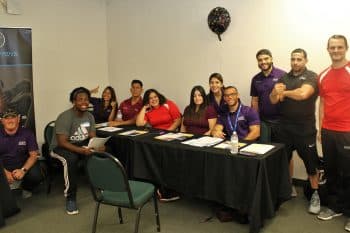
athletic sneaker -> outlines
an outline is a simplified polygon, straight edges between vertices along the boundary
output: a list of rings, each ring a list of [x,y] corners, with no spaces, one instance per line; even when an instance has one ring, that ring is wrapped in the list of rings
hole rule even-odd
[[[318,219],[325,220],[330,220],[334,218],[342,215],[344,213],[337,213],[332,210],[328,208],[324,209],[326,210],[321,211],[317,217]]]
[[[348,218],[346,223],[345,226],[345,230],[350,232],[350,218]]]
[[[168,202],[175,201],[180,199],[180,196],[174,191],[164,189],[162,193],[158,188],[157,193],[158,199],[162,202]]]
[[[79,211],[77,207],[76,201],[71,199],[67,199],[66,202],[66,211],[68,215],[74,215],[79,213]]]
[[[309,213],[315,214],[319,214],[321,208],[319,195],[317,190],[315,190],[310,200],[309,211],[308,209]]]
[[[292,189],[291,196],[292,198],[297,197],[297,193],[296,189],[294,185],[292,185]]]

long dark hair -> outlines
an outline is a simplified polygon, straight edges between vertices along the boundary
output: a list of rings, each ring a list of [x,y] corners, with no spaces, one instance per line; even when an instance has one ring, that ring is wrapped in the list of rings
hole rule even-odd
[[[167,100],[165,96],[159,93],[157,90],[153,89],[149,89],[144,93],[143,100],[143,105],[145,105],[149,104],[149,97],[151,93],[154,93],[158,96],[159,100],[159,105],[161,105],[165,104]]]
[[[186,108],[184,112],[184,117],[189,119],[192,120],[197,120],[201,118],[205,112],[208,105],[208,99],[206,98],[206,94],[204,89],[202,86],[198,85],[192,88],[190,96],[190,103]],[[196,113],[196,105],[194,101],[194,95],[196,91],[199,91],[203,99],[203,103],[201,104],[200,105],[198,110]]]
[[[100,110],[102,114],[103,113],[105,109],[111,108],[112,106],[111,107],[111,102],[115,101],[116,102],[116,106],[118,106],[118,103],[116,98],[116,94],[114,88],[110,86],[107,86],[103,91],[101,97],[102,101],[101,102],[101,106]],[[110,98],[109,103],[107,107],[106,108],[104,104],[103,93],[108,90],[109,90],[111,94],[111,100]]]
[[[214,78],[218,79],[223,85],[223,78],[221,74],[219,73],[212,73],[209,77],[209,83],[210,85],[210,81]],[[209,88],[209,94],[213,94],[211,90]],[[221,90],[223,94],[224,87],[224,85]]]

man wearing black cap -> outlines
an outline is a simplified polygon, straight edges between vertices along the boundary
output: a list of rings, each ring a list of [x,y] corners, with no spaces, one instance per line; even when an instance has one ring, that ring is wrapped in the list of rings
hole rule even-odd
[[[14,109],[8,109],[1,114],[1,122],[3,127],[0,131],[0,161],[3,165],[5,174],[11,188],[15,188],[16,184],[21,184],[22,190],[30,191],[43,180],[43,177],[38,163],[36,163],[38,156],[38,146],[34,134],[28,129],[19,127],[20,120],[20,116]],[[27,196],[31,194],[29,192],[25,192]]]

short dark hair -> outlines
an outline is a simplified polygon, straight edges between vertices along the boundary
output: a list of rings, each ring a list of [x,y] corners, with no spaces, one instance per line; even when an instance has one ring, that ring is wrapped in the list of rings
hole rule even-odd
[[[167,100],[164,95],[160,94],[157,90],[153,89],[149,89],[144,93],[143,100],[143,105],[145,105],[149,104],[149,97],[152,92],[156,94],[158,96],[159,100],[159,104],[161,105],[165,104]]]
[[[298,48],[294,49],[291,53],[291,54],[298,53],[302,53],[303,54],[305,59],[307,59],[307,53],[304,49],[300,48]]]
[[[143,86],[143,84],[141,80],[135,79],[133,81],[132,79],[131,86],[134,84],[139,84],[142,88]]]
[[[348,48],[348,45],[346,37],[344,35],[334,34],[336,35],[332,35],[328,40],[327,44],[327,48],[329,47],[329,43],[331,39],[343,39],[345,44],[346,48]]]
[[[238,89],[234,86],[231,85],[231,86],[224,87],[224,91],[228,89],[234,88],[232,89],[235,89],[238,93]]]
[[[69,99],[72,104],[76,98],[78,94],[83,93],[87,94],[88,96],[89,101],[91,97],[90,91],[87,88],[83,87],[78,87],[74,89],[73,89],[71,93],[70,92],[70,96]]]
[[[260,49],[256,54],[256,58],[257,60],[258,56],[263,55],[267,55],[271,57],[272,57],[272,54],[270,50],[266,49]]]

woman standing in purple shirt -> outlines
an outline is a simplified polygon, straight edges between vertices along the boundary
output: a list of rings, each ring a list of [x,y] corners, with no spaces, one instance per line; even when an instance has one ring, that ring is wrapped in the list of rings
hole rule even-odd
[[[186,132],[190,133],[199,134],[210,135],[211,131],[215,125],[217,120],[217,114],[213,106],[209,105],[204,88],[201,86],[194,86],[191,91],[190,100],[190,105],[187,106],[184,111],[181,128],[181,132]]]
[[[101,123],[105,122],[112,121],[115,119],[117,111],[118,111],[118,105],[115,92],[113,88],[111,86],[107,86],[103,91],[102,93],[102,97],[100,98],[91,97],[89,102],[93,105],[93,109],[92,113],[95,119],[96,124],[97,123]],[[99,87],[97,87],[89,91],[91,94],[99,92],[98,91]]]
[[[210,75],[209,79],[209,83],[210,91],[207,97],[210,105],[213,106],[219,116],[220,115],[223,113],[223,107],[225,104],[225,102],[223,98],[223,89],[224,87],[223,82],[223,78],[221,74],[217,73],[214,73]]]

